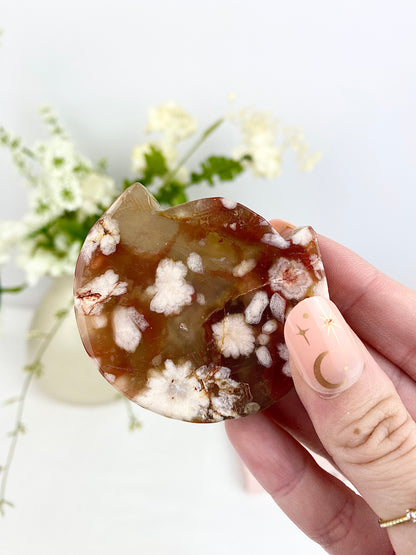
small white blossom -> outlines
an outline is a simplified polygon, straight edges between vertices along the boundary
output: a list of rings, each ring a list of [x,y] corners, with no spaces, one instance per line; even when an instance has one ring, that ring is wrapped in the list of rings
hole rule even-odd
[[[23,222],[9,221],[0,222],[0,266],[10,259],[12,250],[19,245],[28,231],[27,227]]]
[[[286,137],[285,144],[295,152],[299,170],[306,172],[312,171],[316,164],[321,158],[322,154],[318,152],[312,152],[309,144],[305,139],[304,133],[302,129],[296,128],[284,127],[283,132]]]
[[[277,132],[277,122],[269,113],[263,112],[255,112],[248,110],[242,110],[238,117],[243,136],[243,144],[233,150],[233,158],[240,159],[245,156],[251,157],[249,161],[245,164],[252,168],[254,174],[261,177],[271,178],[278,176],[281,172],[281,148],[275,144]]]
[[[209,405],[209,399],[208,395],[197,378],[192,375],[192,364],[188,361],[181,364],[176,364],[171,360],[167,359],[164,364],[164,369],[161,371],[154,369],[150,371],[145,390],[137,395],[134,400],[143,407],[154,411],[171,418],[175,418],[187,421],[191,421],[205,413]]]
[[[244,109],[240,111],[239,116],[241,126],[244,137],[247,143],[267,143],[272,141],[275,139],[277,131],[277,121],[270,112],[256,112],[250,109]]]
[[[175,102],[169,101],[149,110],[149,114],[146,132],[163,131],[165,138],[168,142],[176,143],[189,137],[195,133],[196,129],[196,120]]]
[[[236,114],[229,115],[231,120],[240,125],[243,137],[243,143],[233,150],[233,157],[239,161],[246,156],[250,159],[244,161],[245,166],[251,168],[254,174],[260,177],[271,178],[280,176],[282,165],[282,155],[289,148],[295,152],[300,171],[311,171],[321,156],[320,153],[312,153],[309,146],[305,139],[302,131],[296,128],[284,127],[268,112],[256,112],[249,109],[245,109]]]
[[[313,283],[311,278],[303,263],[296,261],[287,259],[282,257],[269,270],[270,285],[273,291],[277,291],[283,294],[283,296],[289,299],[294,299],[298,300],[305,296],[308,289]]]
[[[62,211],[74,211],[82,207],[83,201],[80,184],[78,178],[73,174],[66,174],[59,177],[51,177],[49,185],[49,190],[50,188],[52,198],[56,206]]]
[[[243,314],[232,314],[226,316],[223,320],[211,326],[217,346],[221,353],[226,357],[237,358],[241,356],[248,356],[253,352],[255,339],[252,328],[246,324]]]
[[[49,141],[36,143],[33,150],[39,162],[43,165],[44,171],[50,175],[60,175],[73,172],[74,168],[78,166],[79,162],[76,153],[74,144],[67,139],[61,136],[54,136]]]
[[[58,256],[54,251],[50,251],[43,248],[38,248],[34,252],[35,246],[32,241],[26,240],[20,247],[20,252],[16,260],[17,265],[23,269],[26,273],[26,278],[29,285],[35,285],[39,279],[45,275],[53,277],[59,277],[65,275],[73,275],[74,268],[79,254],[80,242],[75,242],[71,244],[67,251],[65,256]]]
[[[93,215],[100,211],[100,207],[108,207],[116,195],[115,181],[108,176],[96,173],[90,173],[80,181],[80,188],[82,196],[82,204],[81,208],[83,213],[87,215]]]
[[[146,155],[150,154],[151,152],[152,143],[148,142],[140,145],[135,146],[132,151],[131,155],[131,159],[132,171],[138,174],[142,174],[146,167]]]
[[[76,291],[74,304],[76,309],[82,311],[85,315],[94,314],[99,314],[102,310],[104,303],[114,296],[122,295],[126,292],[128,286],[126,282],[120,282],[119,277],[113,270],[109,269],[103,274],[93,279],[84,286]]]
[[[162,313],[166,316],[173,314],[179,314],[184,306],[191,304],[194,292],[194,288],[184,279],[187,272],[186,266],[180,261],[177,261],[168,258],[160,260],[156,272],[156,277],[154,285],[146,289],[153,297],[150,303],[150,309],[155,312]]]
[[[56,203],[56,199],[52,194],[49,180],[45,176],[41,176],[38,181],[36,188],[31,189],[29,193],[29,202],[32,212],[24,218],[28,225],[34,228],[43,226],[62,215],[62,208]]]

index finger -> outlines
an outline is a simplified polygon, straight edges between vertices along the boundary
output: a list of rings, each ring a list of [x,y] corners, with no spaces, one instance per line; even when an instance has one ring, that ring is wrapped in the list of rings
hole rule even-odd
[[[416,380],[416,292],[394,281],[349,249],[324,236],[319,235],[318,239],[329,287],[330,297],[338,307],[349,324],[360,337],[388,359]],[[294,226],[280,220],[272,220],[271,224],[284,236],[288,234]]]

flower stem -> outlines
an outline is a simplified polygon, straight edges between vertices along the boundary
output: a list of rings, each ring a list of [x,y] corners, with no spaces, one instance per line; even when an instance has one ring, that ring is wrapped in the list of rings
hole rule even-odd
[[[123,397],[123,401],[125,404],[126,409],[129,421],[129,430],[132,431],[137,430],[135,429],[140,429],[142,426],[140,422],[134,413],[132,406],[132,402],[128,399],[125,397]]]
[[[11,502],[6,499],[6,490],[8,478],[15,453],[19,435],[25,432],[25,428],[22,420],[24,411],[25,403],[30,386],[34,377],[39,377],[42,367],[42,358],[69,312],[72,305],[72,299],[70,305],[66,308],[59,311],[55,314],[56,321],[44,337],[36,352],[33,362],[25,367],[27,373],[20,392],[17,398],[17,406],[14,429],[10,433],[11,438],[8,450],[5,464],[1,469],[0,496],[0,515],[5,516],[5,506],[14,506]]]
[[[165,185],[171,181],[175,176],[180,169],[190,158],[196,151],[215,130],[224,122],[224,118],[220,118],[214,122],[211,126],[206,129],[200,137],[194,144],[185,154],[179,161],[177,165],[167,174],[164,180],[163,185]]]
[[[23,151],[21,152],[27,156],[32,159],[36,159],[36,157],[34,153],[28,147],[24,146],[23,146],[21,150]]]

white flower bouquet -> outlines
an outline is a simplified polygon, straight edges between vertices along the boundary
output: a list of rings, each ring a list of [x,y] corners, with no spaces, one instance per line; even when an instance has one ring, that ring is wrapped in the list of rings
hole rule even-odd
[[[213,185],[219,181],[231,181],[248,169],[255,177],[276,178],[281,172],[283,154],[290,148],[296,153],[299,170],[310,171],[320,157],[320,153],[312,153],[300,130],[282,125],[269,114],[246,109],[219,119],[199,136],[191,148],[181,154],[183,142],[197,133],[197,124],[195,119],[174,102],[166,102],[158,107],[150,109],[146,131],[152,138],[134,147],[131,156],[131,167],[134,178],[125,179],[123,184],[117,184],[108,173],[105,158],[96,164],[79,153],[55,114],[48,106],[39,111],[51,135],[48,140],[35,143],[31,149],[20,139],[0,127],[0,143],[10,150],[15,165],[28,189],[30,212],[20,222],[0,221],[0,266],[14,256],[17,264],[25,271],[27,278],[24,286],[33,285],[43,276],[57,277],[72,274],[81,245],[91,227],[123,189],[137,181],[148,187],[162,205],[173,205],[186,202],[188,188],[203,182]],[[192,171],[187,166],[188,161],[205,140],[226,122],[239,126],[241,133],[241,142],[232,149],[229,155],[213,155],[200,162],[198,168]],[[23,287],[12,287],[1,290],[5,292],[19,290]]]

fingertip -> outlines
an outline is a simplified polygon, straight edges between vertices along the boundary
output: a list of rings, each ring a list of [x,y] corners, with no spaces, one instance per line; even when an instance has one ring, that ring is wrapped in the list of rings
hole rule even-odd
[[[361,375],[364,367],[364,359],[362,351],[353,332],[345,321],[335,304],[326,298],[316,296],[304,300],[296,305],[289,315],[284,328],[285,340],[289,351],[292,373],[295,378],[298,373],[308,385],[323,398],[333,398],[349,388],[357,382]]]
[[[278,219],[273,219],[269,221],[271,222],[270,223],[275,230],[286,239],[291,235],[293,230],[297,227],[293,224],[284,220]]]

